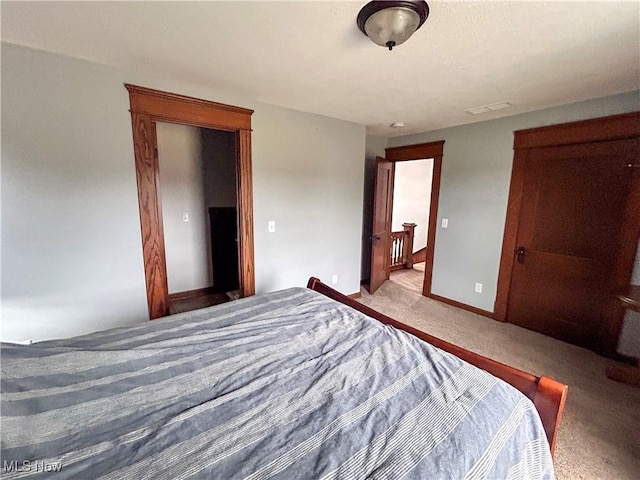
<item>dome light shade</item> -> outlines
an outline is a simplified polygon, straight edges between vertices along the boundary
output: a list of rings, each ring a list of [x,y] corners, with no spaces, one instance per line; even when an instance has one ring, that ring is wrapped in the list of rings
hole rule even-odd
[[[429,14],[429,9],[426,1],[371,1],[362,8],[357,17],[357,25],[362,32],[378,45],[386,47],[390,50],[394,47],[403,43],[425,22]]]

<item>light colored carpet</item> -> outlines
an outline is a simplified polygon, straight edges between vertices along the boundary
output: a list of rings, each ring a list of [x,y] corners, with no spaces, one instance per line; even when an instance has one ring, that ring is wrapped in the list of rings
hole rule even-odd
[[[363,290],[359,301],[398,320],[470,350],[537,375],[549,376],[569,385],[569,392],[555,455],[555,467],[558,478],[565,480],[582,479],[640,479],[640,389],[608,380],[605,375],[605,367],[614,362],[585,349],[509,324],[500,322],[453,307],[419,295],[415,287],[411,289],[402,286],[405,271],[396,272],[373,296]]]
[[[407,289],[420,295],[422,293],[423,287],[425,263],[421,261],[421,263],[414,264],[413,269],[406,269],[397,271],[392,273],[391,277],[395,283]]]

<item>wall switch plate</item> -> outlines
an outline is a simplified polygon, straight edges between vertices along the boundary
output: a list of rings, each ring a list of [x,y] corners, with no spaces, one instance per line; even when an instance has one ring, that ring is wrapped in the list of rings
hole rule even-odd
[[[482,293],[483,284],[481,283],[476,282],[475,285],[475,292],[478,293]]]
[[[448,218],[443,218],[441,222],[442,229],[443,228],[448,228]]]
[[[189,222],[189,214],[190,213],[186,212],[182,214],[182,221],[185,222]]]
[[[332,277],[331,282],[332,280],[332,285],[336,285],[338,282],[338,275],[336,274],[335,273]]]
[[[276,226],[275,221],[269,221],[268,224],[268,232],[270,233],[274,233],[276,230]]]

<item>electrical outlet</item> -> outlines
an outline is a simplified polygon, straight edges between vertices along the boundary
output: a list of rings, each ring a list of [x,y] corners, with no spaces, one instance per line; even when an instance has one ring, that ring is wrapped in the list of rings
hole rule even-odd
[[[186,212],[182,214],[182,221],[185,222],[189,222],[189,214],[190,213]]]
[[[276,230],[276,226],[275,221],[269,221],[268,224],[268,232],[270,233],[274,233]]]
[[[441,222],[441,227],[445,229],[448,228],[448,220],[447,218],[443,218]]]
[[[338,282],[338,275],[336,274],[335,273],[332,277],[332,285],[336,285]]]
[[[475,292],[478,293],[482,293],[483,284],[481,283],[476,282],[475,285]]]

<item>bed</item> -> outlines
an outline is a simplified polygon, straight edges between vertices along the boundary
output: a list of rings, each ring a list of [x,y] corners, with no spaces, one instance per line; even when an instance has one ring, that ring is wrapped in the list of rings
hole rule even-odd
[[[553,478],[552,452],[568,388],[560,383],[513,369],[432,337],[374,311],[312,278],[306,288],[292,288],[168,317],[141,325],[30,345],[2,344],[2,478],[115,478],[120,479],[261,478]]]

